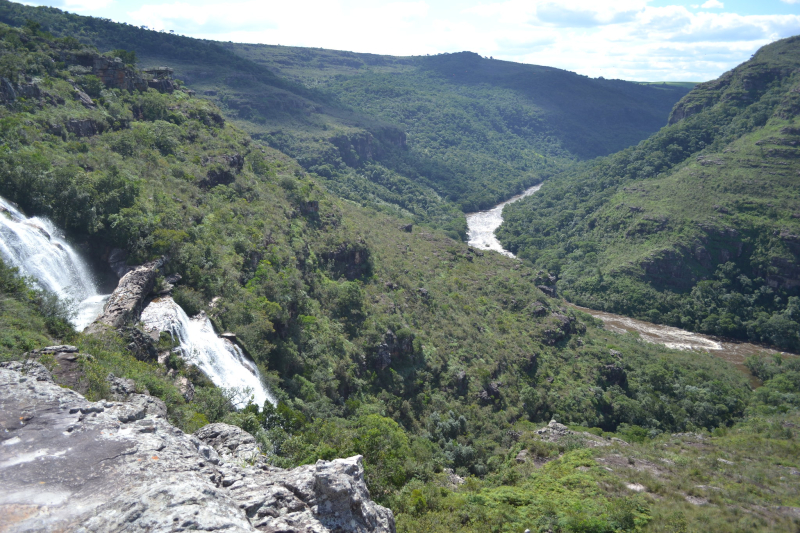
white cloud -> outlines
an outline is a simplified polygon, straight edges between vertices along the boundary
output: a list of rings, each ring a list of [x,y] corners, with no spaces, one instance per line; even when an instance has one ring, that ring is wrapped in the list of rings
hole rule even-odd
[[[562,68],[588,75],[648,80],[703,80],[713,78],[744,60],[763,45],[780,38],[800,33],[800,15],[741,15],[731,8],[721,12],[724,0],[699,0],[696,6],[674,4],[654,6],[654,0],[418,0],[386,2],[382,0],[259,0],[143,0],[34,0],[36,4],[59,2],[59,7],[192,36],[215,40],[317,47],[395,55],[419,55],[470,50],[485,56]],[[800,0],[782,0],[799,4]]]
[[[111,6],[115,0],[56,0],[54,1],[28,1],[20,2],[26,5],[46,5],[60,8],[68,11],[80,13],[96,11]]]
[[[534,23],[538,22],[555,26],[566,27],[590,27],[628,22],[634,19],[637,13],[636,9],[623,10],[607,9],[596,9],[591,7],[577,6],[572,7],[563,3],[546,3],[537,6],[535,19],[530,22]]]
[[[660,80],[705,80],[715,77],[746,59],[760,47],[776,39],[800,33],[800,15],[774,15],[746,16],[729,13],[695,12],[678,5],[655,7],[646,2],[564,1],[557,10],[551,8],[552,2],[539,0],[532,5],[509,2],[483,5],[470,10],[481,15],[490,27],[490,19],[501,20],[505,26],[521,28],[519,21],[525,21],[531,36],[546,30],[556,31],[556,38],[545,45],[532,46],[527,54],[521,45],[510,46],[503,39],[495,39],[496,48],[485,51],[496,57],[564,68],[593,76],[616,77],[627,79]],[[526,43],[525,38],[519,38],[515,43]],[[707,8],[714,7],[713,1],[705,4]]]
[[[429,7],[425,1],[378,3],[364,2],[354,6],[335,0],[300,0],[270,3],[251,0],[241,0],[223,4],[217,3],[198,4],[182,2],[142,5],[127,14],[130,22],[156,29],[173,30],[180,33],[208,39],[333,48],[366,52],[402,54],[404,49],[411,49],[418,53],[430,52],[430,41],[441,42],[442,37],[452,33],[458,21],[451,22],[438,29],[439,36],[422,36],[416,25],[427,18]],[[474,27],[457,32],[478,34]]]
[[[784,3],[791,4],[800,4],[800,0],[780,0]]]

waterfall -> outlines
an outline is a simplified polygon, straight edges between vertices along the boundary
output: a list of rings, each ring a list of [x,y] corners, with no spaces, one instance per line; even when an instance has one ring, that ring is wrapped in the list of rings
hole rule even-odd
[[[63,238],[56,227],[47,219],[38,217],[26,218],[20,211],[4,198],[0,197],[0,253],[7,264],[18,268],[21,274],[30,277],[38,287],[53,293],[63,300],[70,302],[75,312],[71,322],[79,332],[86,328],[102,311],[104,303],[110,295],[100,294],[88,265]]]
[[[216,386],[228,388],[249,388],[252,392],[254,403],[261,407],[266,400],[275,406],[277,402],[263,383],[260,372],[256,366],[243,352],[240,347],[229,340],[220,337],[215,333],[212,323],[203,312],[190,319],[180,306],[169,296],[154,299],[143,311],[141,317],[146,332],[169,332],[180,344],[180,350],[184,359],[194,364],[204,372]],[[238,402],[237,407],[241,408],[247,405],[247,399]]]

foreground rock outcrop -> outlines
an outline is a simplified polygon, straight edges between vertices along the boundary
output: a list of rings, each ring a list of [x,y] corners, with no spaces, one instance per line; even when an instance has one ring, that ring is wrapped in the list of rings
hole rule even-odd
[[[33,531],[202,531],[329,532],[394,532],[393,512],[371,501],[363,477],[361,456],[320,462],[290,470],[274,468],[261,461],[253,437],[235,426],[214,423],[189,436],[168,423],[157,399],[149,402],[132,393],[129,401],[90,402],[76,392],[56,385],[47,370],[36,362],[0,363],[0,530],[10,532]]]

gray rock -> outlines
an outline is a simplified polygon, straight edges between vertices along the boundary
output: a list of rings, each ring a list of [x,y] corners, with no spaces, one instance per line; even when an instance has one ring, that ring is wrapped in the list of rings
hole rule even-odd
[[[88,137],[99,133],[98,125],[93,119],[69,119],[65,125],[65,129],[69,132],[80,138],[81,137]]]
[[[499,382],[491,382],[487,387],[478,394],[478,398],[483,402],[490,402],[494,400],[500,399],[501,395],[500,387],[503,385]]]
[[[176,531],[187,530],[243,532],[265,531],[278,532],[395,532],[392,512],[371,501],[364,481],[361,457],[324,461],[290,470],[273,468],[262,462],[244,469],[236,464],[240,454],[256,445],[254,438],[240,429],[218,423],[198,433],[202,438],[186,434],[166,422],[164,403],[146,395],[130,394],[131,402],[88,402],[82,395],[43,379],[31,379],[32,375],[47,377],[47,370],[36,362],[0,364],[0,449],[0,521],[3,532],[44,531],[112,532],[125,531]],[[214,446],[219,447],[232,462],[221,459]]]
[[[146,415],[158,418],[166,419],[167,415],[167,408],[165,403],[160,399],[144,394],[132,394],[129,398],[129,404],[142,408],[145,411]]]
[[[44,381],[52,383],[53,379],[51,373],[41,364],[32,360],[28,360],[26,361],[10,361],[0,363],[0,367],[18,372],[22,377],[39,381]]]
[[[28,355],[32,360],[40,359],[44,356],[49,359],[48,364],[49,371],[54,381],[61,385],[80,391],[85,390],[86,382],[82,362],[92,357],[90,355],[78,353],[77,347],[68,345],[59,345],[31,351]]]
[[[374,532],[395,532],[394,519],[391,511],[372,502],[363,479],[362,456],[355,456],[350,458],[331,461],[319,461],[314,465],[299,467],[289,471],[268,467],[229,471],[224,466],[220,469],[225,477],[222,482],[223,487],[231,476],[237,476],[229,486],[229,491],[257,529],[272,532],[325,532],[329,531],[361,533]]]
[[[552,286],[548,286],[543,284],[535,286],[541,291],[548,296],[552,298],[556,298],[557,296],[557,291],[556,287]]]
[[[376,357],[376,368],[382,370],[391,365],[392,358],[391,357],[391,351],[387,343],[382,343],[378,345]]]
[[[118,378],[112,372],[107,376],[106,380],[109,384],[112,399],[119,401],[127,399],[129,395],[135,393],[135,383],[133,379]]]
[[[466,480],[460,476],[459,476],[450,468],[443,469],[446,476],[446,481],[450,488],[455,489],[464,484]]]
[[[559,423],[555,420],[551,420],[546,427],[536,431],[537,434],[542,435],[549,435],[560,436],[572,434],[572,431],[569,430],[567,426]]]
[[[125,274],[120,281],[117,287],[105,305],[103,313],[87,328],[86,333],[97,333],[103,330],[105,325],[116,328],[127,325],[138,320],[141,314],[145,299],[154,287],[156,275],[166,259],[162,258],[137,267]]]
[[[5,102],[12,102],[16,100],[17,96],[12,83],[3,76],[0,80],[0,98]]]
[[[147,362],[156,361],[158,358],[158,352],[151,337],[135,327],[123,327],[117,329],[118,333],[123,337],[131,354],[139,360]]]
[[[75,99],[79,100],[86,108],[90,109],[94,109],[96,106],[90,96],[76,87],[75,88]]]
[[[68,345],[57,345],[43,348],[39,350],[34,350],[33,353],[47,354],[60,353],[74,353],[78,352],[78,348],[76,346]]]
[[[177,384],[182,395],[187,401],[192,401],[195,395],[195,390],[194,386],[190,380],[184,376],[180,376],[177,380]]]
[[[584,447],[601,447],[608,446],[615,443],[627,446],[626,442],[616,438],[608,439],[591,434],[587,432],[576,432],[571,430],[566,426],[555,421],[551,420],[547,426],[534,432],[542,440],[552,442],[557,442],[568,437],[580,441]]]
[[[214,449],[225,462],[252,462],[261,455],[261,451],[257,445],[253,436],[236,426],[222,423],[213,423],[205,426],[194,433],[196,437]]]
[[[183,277],[179,274],[175,273],[169,275],[165,277],[165,282],[172,284],[177,284],[182,278]]]

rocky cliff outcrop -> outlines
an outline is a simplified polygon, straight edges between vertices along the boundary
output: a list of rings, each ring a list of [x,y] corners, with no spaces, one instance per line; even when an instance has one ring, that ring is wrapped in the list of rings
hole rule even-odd
[[[208,166],[207,176],[200,183],[201,186],[207,188],[222,184],[226,185],[231,183],[236,180],[236,175],[240,174],[244,165],[244,158],[239,154],[233,154],[229,155],[223,155],[215,157],[206,158],[202,161],[203,167]]]
[[[356,241],[342,243],[335,248],[321,254],[323,260],[327,262],[334,277],[344,277],[351,281],[369,274],[371,267],[370,255],[370,250],[363,239]]]
[[[104,56],[86,50],[75,53],[64,53],[61,58],[67,65],[78,65],[88,69],[103,82],[106,87],[114,88],[131,91],[146,91],[149,87],[162,92],[173,92],[178,87],[170,77],[158,76],[153,76],[153,72],[157,70],[165,70],[172,74],[171,69],[162,68],[145,71],[145,75],[126,65],[121,59]]]
[[[547,426],[535,431],[539,439],[549,442],[559,442],[564,439],[571,439],[579,441],[586,447],[604,447],[613,444],[628,445],[628,443],[618,438],[613,437],[609,439],[586,432],[571,431],[568,427],[553,420],[551,420]]]
[[[148,402],[89,401],[76,392],[54,384],[47,370],[37,363],[0,363],[0,530],[8,532],[35,531],[180,531],[185,530],[245,532],[394,532],[393,512],[371,501],[363,478],[361,456],[320,462],[290,470],[274,468],[261,461],[253,437],[238,428],[221,424],[210,425],[189,436],[165,421],[165,411],[150,408]]]
[[[392,150],[405,149],[407,142],[407,137],[405,132],[394,126],[385,125],[373,129],[373,131],[358,131],[341,134],[330,138],[330,142],[338,149],[339,155],[347,165],[352,166],[380,157]]]
[[[399,332],[401,335],[395,334],[392,330],[387,329],[383,336],[383,341],[378,345],[376,355],[376,367],[381,370],[391,365],[392,360],[413,355],[413,350],[414,334],[406,330]]]
[[[124,326],[139,319],[146,298],[153,288],[160,268],[164,265],[166,259],[162,258],[137,267],[129,271],[121,278],[117,287],[105,305],[103,312],[86,330],[87,333],[95,333],[103,329],[103,325],[115,328]]]

